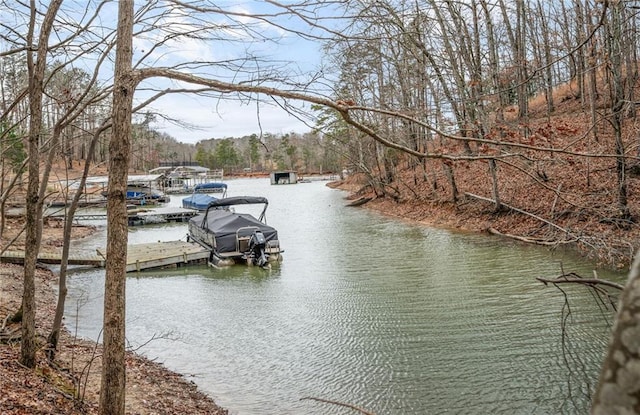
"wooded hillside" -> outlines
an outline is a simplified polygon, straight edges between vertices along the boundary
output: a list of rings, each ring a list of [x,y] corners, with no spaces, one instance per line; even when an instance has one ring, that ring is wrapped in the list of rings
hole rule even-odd
[[[141,86],[157,94],[145,102],[136,101],[130,140],[131,168],[141,172],[156,167],[160,161],[193,161],[227,171],[294,169],[310,173],[348,170],[364,174],[374,194],[402,201],[447,203],[476,212],[491,211],[498,226],[507,214],[520,211],[517,223],[531,223],[522,229],[502,225],[499,230],[548,243],[573,243],[608,265],[625,266],[638,246],[635,236],[638,154],[636,92],[638,80],[638,15],[633,2],[551,1],[377,1],[350,0],[313,5],[303,2],[288,6],[278,5],[255,24],[276,23],[281,13],[305,21],[313,39],[324,45],[326,66],[309,75],[315,82],[291,86],[292,79],[274,68],[269,82],[248,83],[257,75],[257,67],[244,66],[237,84],[227,84],[177,72],[181,64],[140,72]],[[38,140],[41,161],[63,159],[71,169],[89,159],[93,165],[107,165],[109,151],[112,78],[102,79],[106,63],[112,58],[115,39],[112,31],[91,32],[89,20],[76,22],[76,32],[69,30],[67,41],[49,46],[43,81],[41,130]],[[297,115],[313,118],[316,128],[305,135],[264,133],[186,144],[153,129],[158,118],[181,122],[151,110],[148,105],[163,94],[180,93],[212,94],[220,100],[229,90],[241,94],[266,94]],[[24,182],[29,128],[28,57],[19,34],[25,25],[4,33],[4,47],[0,57],[2,194],[0,208],[11,198],[13,183]],[[204,86],[198,91],[152,88],[142,81],[157,75]],[[204,41],[225,28],[195,20],[192,31],[183,36]],[[63,7],[52,24],[59,31],[78,10]],[[170,25],[147,26],[142,13],[136,23],[150,31],[173,33]],[[187,13],[224,13],[224,9],[182,5]],[[298,99],[312,104],[305,115],[288,103]],[[26,8],[13,13],[16,22],[29,21]],[[100,15],[102,4],[97,4],[85,16]],[[144,13],[167,12],[159,5],[148,8]],[[292,26],[291,35],[311,36]],[[144,66],[146,55],[141,56],[135,66]],[[235,22],[244,30],[251,31],[245,22]],[[326,85],[331,85],[332,95],[326,96]],[[154,47],[168,48],[163,41]]]
[[[171,94],[191,94],[206,100],[211,109],[232,101],[251,104],[275,106],[314,124],[323,144],[336,155],[337,164],[365,175],[369,189],[382,200],[405,202],[403,206],[434,206],[439,213],[444,207],[467,218],[485,217],[497,230],[548,243],[570,243],[612,265],[625,265],[638,248],[638,149],[636,89],[638,82],[638,17],[636,1],[366,0],[275,2],[244,2],[248,11],[211,1],[115,2],[24,2],[4,0],[0,21],[0,213],[26,174],[26,232],[20,363],[29,368],[36,366],[34,273],[42,238],[42,220],[52,162],[61,156],[71,165],[76,156],[90,164],[107,162],[109,171],[106,287],[105,292],[104,361],[99,413],[124,413],[125,386],[124,321],[126,279],[123,264],[127,246],[126,178],[132,164],[147,169],[161,150],[169,157],[180,157],[180,146],[152,146],[148,127],[156,115],[181,124],[169,114],[145,115],[152,102]],[[596,393],[593,413],[637,412],[638,388],[627,380],[638,377],[637,347],[639,259],[635,264],[620,309],[621,315]],[[290,39],[323,43],[327,58],[314,69],[287,51]],[[47,351],[54,355],[64,306],[64,260],[60,272],[61,293]],[[64,227],[66,256],[74,208],[81,194],[77,191]],[[285,145],[283,162],[293,163],[291,147]]]
[[[350,116],[367,128],[346,128],[343,119],[327,114],[326,123],[338,135],[349,131],[348,145],[352,169],[364,173],[371,194],[403,203],[392,210],[404,208],[418,219],[434,216],[458,215],[456,227],[497,230],[526,240],[549,245],[576,244],[583,252],[610,266],[627,267],[638,246],[638,135],[637,108],[638,66],[637,11],[629,2],[552,1],[510,2],[506,1],[430,2],[352,2],[357,18],[345,36],[330,43],[337,68],[341,68],[338,86]]]

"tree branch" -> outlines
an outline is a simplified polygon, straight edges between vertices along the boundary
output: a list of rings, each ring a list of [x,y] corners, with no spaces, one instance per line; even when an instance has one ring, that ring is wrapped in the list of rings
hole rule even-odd
[[[584,278],[574,273],[569,273],[553,279],[549,278],[541,277],[536,277],[537,280],[544,283],[546,285],[550,283],[555,284],[571,283],[587,285],[592,286],[601,285],[617,289],[621,291],[625,288],[623,285],[611,281],[594,278]]]
[[[375,414],[366,410],[351,404],[326,399],[311,397],[304,397],[299,400],[312,400],[320,402],[328,403],[353,409],[363,414],[368,415],[375,415]]]

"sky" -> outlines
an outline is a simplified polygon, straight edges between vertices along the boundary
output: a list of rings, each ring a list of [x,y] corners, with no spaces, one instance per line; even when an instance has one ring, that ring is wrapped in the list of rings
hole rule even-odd
[[[183,3],[218,9],[211,11],[187,11],[184,7],[167,9],[167,0],[154,2],[135,0],[136,17],[143,20],[134,26],[133,59],[135,67],[180,67],[180,71],[226,82],[255,84],[255,78],[263,79],[261,86],[291,88],[273,80],[283,79],[290,85],[307,85],[309,79],[326,78],[330,71],[323,67],[323,56],[317,36],[327,36],[324,31],[309,25],[310,21],[322,16],[321,24],[331,24],[333,10],[320,1],[310,12],[303,11],[305,19],[289,12],[295,2],[286,0],[190,0]],[[304,133],[312,129],[313,120],[305,122],[289,114],[264,95],[258,98],[271,103],[257,105],[255,97],[239,99],[236,94],[228,98],[196,96],[192,94],[173,94],[164,96],[142,111],[160,114],[150,126],[182,142],[195,143],[203,139],[235,137],[264,133],[283,134],[291,132]],[[99,80],[104,87],[113,83],[115,52],[104,39],[113,41],[118,17],[118,2],[104,2],[81,0],[63,1],[49,43],[66,46],[49,59],[62,60],[70,67],[82,69],[90,76],[99,66]],[[6,0],[10,12],[0,13],[0,23],[6,28],[14,28],[16,37],[27,30],[30,12],[27,4],[16,0]],[[189,84],[158,78],[142,81],[134,96],[134,105],[168,88],[195,88]],[[41,12],[48,7],[48,0],[38,0],[37,5]],[[331,96],[325,81],[316,91]],[[309,109],[309,104],[288,102],[304,111]],[[89,26],[91,28],[78,38],[76,28]],[[190,31],[208,29],[206,33],[198,31],[197,36],[183,36]],[[108,59],[102,60],[101,53],[108,50]],[[301,93],[307,88],[290,87]],[[204,34],[211,40],[201,40]]]
[[[280,108],[262,105],[258,113],[255,103],[245,104],[230,101],[219,103],[212,99],[207,99],[186,95],[180,95],[164,99],[153,105],[154,110],[170,115],[195,127],[181,126],[161,118],[151,125],[157,131],[168,134],[178,141],[188,143],[195,143],[201,140],[215,138],[238,137],[254,134],[260,135],[261,128],[263,133],[282,134],[293,132],[302,133],[310,131],[311,127]]]
[[[238,30],[230,30],[222,34],[224,41],[207,42],[184,38],[177,42],[168,42],[166,47],[149,56],[145,54],[157,40],[152,37],[134,40],[134,59],[145,56],[144,63],[160,66],[170,66],[180,62],[203,61],[212,62],[231,61],[243,58],[248,54],[262,59],[259,64],[261,72],[267,73],[267,66],[276,61],[280,71],[291,74],[290,80],[302,82],[319,72],[323,60],[320,42],[304,39],[284,29],[247,17],[251,14],[263,14],[283,10],[269,5],[264,1],[242,1],[216,2],[224,9],[238,14],[234,19],[248,25],[254,25],[251,36]],[[192,143],[205,139],[243,136],[262,133],[283,134],[291,132],[304,133],[312,130],[312,120],[304,121],[289,114],[277,105],[258,104],[253,100],[223,100],[186,94],[171,94],[153,103],[149,109],[193,127],[179,124],[158,116],[151,127],[169,135],[181,142]],[[199,75],[208,76],[227,82],[243,80],[242,74],[212,65],[192,70]],[[314,30],[296,18],[289,17],[277,22],[281,26],[309,33]],[[168,87],[191,87],[186,84],[155,79],[148,83],[158,90]],[[173,27],[188,27],[190,15],[175,15],[170,18]],[[213,24],[229,24],[228,16],[220,15],[210,15],[201,19]],[[146,84],[134,97],[141,101],[151,93],[144,91]],[[308,104],[298,102],[294,105],[306,110],[310,109]],[[264,37],[256,42],[255,36]]]

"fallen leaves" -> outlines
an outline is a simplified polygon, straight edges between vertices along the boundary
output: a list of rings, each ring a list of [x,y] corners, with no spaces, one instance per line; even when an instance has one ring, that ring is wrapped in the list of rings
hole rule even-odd
[[[101,371],[100,349],[95,343],[74,338],[64,330],[61,337],[55,364],[50,364],[46,358],[43,350],[38,351],[36,369],[29,369],[19,364],[20,354],[19,343],[0,343],[0,414],[5,415],[64,415],[97,414]],[[126,356],[127,370],[126,413],[133,415],[161,414],[166,415],[199,414],[222,415],[228,413],[225,409],[218,407],[213,400],[197,389],[196,385],[161,365],[130,352]],[[56,280],[48,270],[38,270],[36,274],[36,286],[38,339],[43,343],[53,320],[56,297],[51,285]],[[0,264],[0,315],[2,319],[19,308],[22,291],[22,268],[16,265]],[[8,329],[21,331],[19,323],[8,324]],[[80,395],[83,399],[75,398]]]

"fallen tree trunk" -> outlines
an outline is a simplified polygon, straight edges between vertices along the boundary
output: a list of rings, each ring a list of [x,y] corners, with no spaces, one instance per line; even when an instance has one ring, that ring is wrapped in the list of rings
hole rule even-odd
[[[355,200],[347,204],[346,206],[353,207],[355,207],[363,205],[366,203],[367,203],[373,199],[374,198],[368,197],[362,197],[360,198]]]
[[[553,284],[559,284],[568,283],[588,285],[592,286],[601,285],[617,289],[622,291],[625,287],[623,285],[610,281],[597,278],[584,278],[574,273],[569,273],[553,279],[549,278],[541,277],[536,277],[537,280],[543,282],[545,285],[550,283]]]
[[[596,248],[591,244],[586,241],[573,233],[569,230],[562,227],[550,221],[530,212],[509,205],[502,202],[501,205],[504,208],[531,217],[548,225],[574,238],[573,242],[580,242],[594,249]],[[465,192],[465,196],[471,197],[480,200],[494,204],[496,203],[494,200],[467,192]]]
[[[576,242],[578,240],[550,241],[537,238],[532,238],[516,235],[511,234],[503,233],[494,228],[490,227],[486,230],[491,234],[496,235],[513,239],[524,242],[547,246],[555,246],[564,244],[568,244]]]

